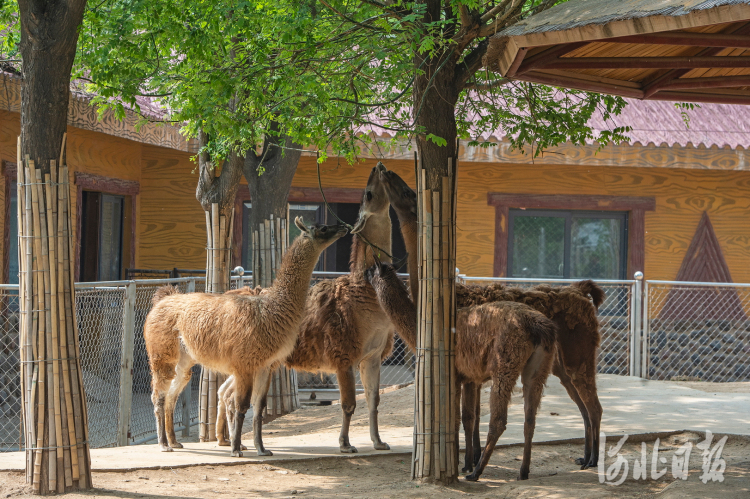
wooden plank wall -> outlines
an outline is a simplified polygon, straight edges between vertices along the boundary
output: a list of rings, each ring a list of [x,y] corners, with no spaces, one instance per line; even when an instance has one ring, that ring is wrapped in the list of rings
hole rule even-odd
[[[458,267],[463,274],[488,277],[493,271],[495,209],[487,204],[487,193],[655,196],[656,210],[646,214],[646,278],[674,280],[703,212],[708,212],[735,282],[750,282],[750,223],[750,171],[725,171],[694,168],[686,169],[646,168],[642,165],[622,167],[607,165],[564,165],[552,158],[546,165],[543,158],[535,163],[462,162],[459,169],[458,228]],[[136,266],[140,268],[205,268],[205,230],[203,213],[194,196],[197,177],[196,167],[189,153],[139,143],[94,132],[70,128],[68,160],[71,169],[140,182],[136,222]],[[376,158],[352,165],[334,157],[321,166],[322,186],[362,189]],[[18,114],[0,111],[0,160],[15,162],[15,141],[19,131]],[[302,156],[292,187],[318,188],[314,156]],[[413,159],[384,159],[386,165],[414,185]],[[0,207],[4,206],[4,190],[0,184]],[[725,150],[707,149],[718,154],[727,154]],[[0,216],[0,226],[4,231],[4,216]],[[706,166],[715,162],[706,157]]]

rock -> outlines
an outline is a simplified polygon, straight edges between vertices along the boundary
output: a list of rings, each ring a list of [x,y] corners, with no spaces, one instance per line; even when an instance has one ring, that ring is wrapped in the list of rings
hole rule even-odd
[[[720,341],[716,340],[710,343],[710,347],[715,351],[719,351],[722,347],[722,343]]]

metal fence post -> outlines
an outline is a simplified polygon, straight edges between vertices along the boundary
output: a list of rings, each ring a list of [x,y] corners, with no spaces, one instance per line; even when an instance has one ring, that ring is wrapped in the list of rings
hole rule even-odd
[[[190,437],[190,414],[192,394],[192,375],[191,380],[183,391],[182,396],[182,423],[183,427],[182,434],[183,437]],[[186,293],[194,293],[196,289],[196,279],[194,278],[187,282]]]
[[[117,441],[117,446],[127,446],[129,442],[131,415],[132,397],[135,315],[136,286],[134,281],[130,281],[125,288],[125,297],[123,305],[123,327],[120,372],[120,389],[118,418]]]
[[[648,281],[644,281],[643,293],[642,320],[642,348],[641,369],[643,379],[650,379],[649,369],[650,365],[650,331],[649,308],[649,285]]]
[[[643,279],[643,272],[635,272],[632,297],[633,302],[631,324],[631,347],[630,370],[630,376],[638,377],[642,377],[642,350],[643,336],[642,325],[643,295],[642,291]]]

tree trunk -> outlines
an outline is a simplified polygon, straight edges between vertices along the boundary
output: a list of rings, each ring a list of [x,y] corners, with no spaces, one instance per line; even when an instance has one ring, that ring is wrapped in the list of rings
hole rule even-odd
[[[412,478],[430,482],[451,483],[456,481],[458,473],[458,396],[454,365],[455,337],[455,194],[457,133],[455,117],[455,109],[460,87],[455,76],[458,54],[450,51],[425,62],[424,56],[416,55],[414,63],[416,69],[421,67],[425,74],[418,75],[415,81],[413,107],[416,125],[420,128],[417,138],[417,146],[423,170],[418,168],[418,200],[420,267],[419,296],[414,298],[418,306],[418,330],[417,347],[419,352],[416,377],[414,446],[412,464]],[[429,23],[440,19],[441,1],[428,0],[423,21]],[[440,145],[427,136],[432,136],[445,145]]]
[[[265,287],[271,286],[283,254],[288,244],[288,226],[287,213],[288,195],[301,153],[299,145],[294,143],[287,137],[276,137],[268,134],[260,154],[250,150],[246,156],[244,174],[248,182],[252,205],[249,228],[253,251],[253,284]],[[268,394],[267,417],[271,419],[290,413],[299,407],[297,377],[295,371],[282,366],[273,374]]]
[[[19,0],[23,81],[21,101],[21,134],[18,147],[19,250],[21,323],[20,328],[22,377],[23,417],[27,453],[26,476],[34,493],[44,494],[91,488],[91,479],[86,404],[82,381],[71,258],[73,254],[71,198],[63,151],[67,126],[70,77],[86,0],[31,1]]]
[[[199,155],[199,178],[196,197],[205,211],[207,235],[206,293],[223,293],[229,289],[233,227],[235,199],[242,173],[243,157],[232,152],[219,171],[218,165],[214,164],[208,153],[202,151]],[[204,368],[201,373],[199,404],[200,423],[199,428],[199,439],[204,442],[217,441],[216,428],[218,401],[218,389],[225,380],[225,376]],[[202,132],[199,137],[200,147],[206,146],[207,136]]]

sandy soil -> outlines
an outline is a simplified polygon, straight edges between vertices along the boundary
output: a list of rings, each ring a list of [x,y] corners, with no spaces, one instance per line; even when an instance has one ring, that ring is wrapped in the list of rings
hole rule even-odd
[[[674,381],[670,381],[669,383],[680,386],[685,386],[694,389],[710,393],[750,393],[750,382],[734,382],[718,383],[708,382],[686,381],[682,382]]]
[[[331,458],[269,464],[247,464],[231,466],[203,466],[190,468],[118,473],[95,473],[93,477],[96,488],[89,492],[67,494],[68,498],[115,497],[124,499],[159,497],[190,498],[242,498],[247,497],[292,498],[354,497],[365,498],[404,497],[408,498],[519,497],[591,498],[650,497],[668,498],[699,497],[744,498],[750,495],[750,439],[734,438],[729,440],[722,453],[726,466],[723,483],[715,482],[702,483],[700,479],[702,459],[700,452],[694,448],[691,454],[689,475],[687,481],[675,480],[671,474],[672,453],[687,440],[695,444],[703,439],[702,435],[682,432],[661,442],[659,457],[664,457],[670,470],[659,480],[633,480],[633,461],[640,456],[641,443],[626,444],[620,452],[630,464],[629,478],[620,486],[601,484],[596,470],[579,471],[572,461],[580,448],[576,444],[538,445],[534,450],[530,480],[516,481],[522,450],[520,446],[498,448],[479,483],[469,483],[462,480],[449,487],[421,484],[410,480],[409,455],[389,455],[366,457]],[[22,473],[10,473],[0,477],[0,498],[30,496]],[[653,446],[651,441],[647,445],[649,472]],[[610,466],[614,459],[608,459],[605,465]]]

